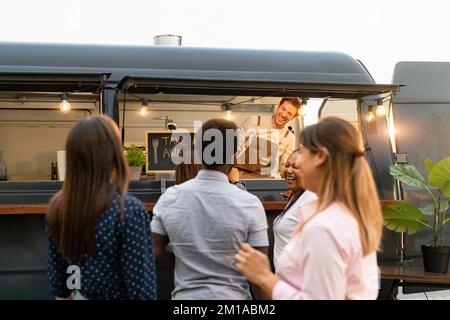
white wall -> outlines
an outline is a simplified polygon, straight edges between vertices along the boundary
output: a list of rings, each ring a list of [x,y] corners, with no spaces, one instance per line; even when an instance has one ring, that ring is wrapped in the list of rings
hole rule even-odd
[[[79,111],[72,111],[67,114],[63,114],[58,110],[1,110],[0,106],[0,150],[4,151],[8,174],[8,179],[13,180],[50,180],[51,176],[51,162],[56,162],[56,151],[64,149],[65,141],[67,135],[72,125],[85,116],[89,115],[89,112]]]

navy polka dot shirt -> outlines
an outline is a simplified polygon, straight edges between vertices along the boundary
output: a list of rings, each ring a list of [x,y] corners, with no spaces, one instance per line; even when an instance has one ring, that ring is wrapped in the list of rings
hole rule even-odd
[[[150,218],[142,202],[129,194],[125,199],[124,210],[124,218],[122,222],[119,215],[119,198],[117,194],[110,207],[100,216],[95,235],[97,255],[96,260],[86,255],[82,263],[73,263],[62,258],[54,242],[48,234],[48,273],[51,290],[54,296],[63,297],[69,296],[73,290],[69,289],[67,282],[73,283],[73,271],[68,273],[69,266],[74,265],[78,266],[81,274],[81,287],[79,291],[86,299],[156,299],[156,273],[151,241]]]

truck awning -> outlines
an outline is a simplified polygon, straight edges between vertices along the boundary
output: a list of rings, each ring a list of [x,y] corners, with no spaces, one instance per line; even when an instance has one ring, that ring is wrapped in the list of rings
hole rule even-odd
[[[12,73],[0,73],[0,91],[5,92],[9,91],[14,92],[69,92],[73,93],[77,92],[98,93],[101,91],[110,75],[109,73],[31,73],[16,72]]]
[[[213,95],[257,96],[272,96],[276,97],[289,96],[294,96],[312,98],[345,98],[352,99],[381,94],[396,92],[400,91],[400,85],[394,84],[378,84],[336,83],[326,83],[283,81],[274,82],[255,80],[250,81],[246,80],[232,80],[226,79],[222,80],[212,79],[167,78],[155,77],[147,77],[125,76],[119,83],[117,88],[126,93],[137,94],[155,94],[159,93],[170,94],[190,94]]]

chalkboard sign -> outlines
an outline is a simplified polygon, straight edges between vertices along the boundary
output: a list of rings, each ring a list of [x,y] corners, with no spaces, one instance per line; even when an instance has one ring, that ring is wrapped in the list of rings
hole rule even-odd
[[[176,155],[179,155],[179,150],[182,148],[189,148],[193,142],[194,136],[194,132],[180,130],[172,131],[165,130],[163,131],[151,131],[149,130],[145,132],[146,138],[147,156],[146,169],[147,173],[156,172],[170,172],[175,170],[176,162]]]

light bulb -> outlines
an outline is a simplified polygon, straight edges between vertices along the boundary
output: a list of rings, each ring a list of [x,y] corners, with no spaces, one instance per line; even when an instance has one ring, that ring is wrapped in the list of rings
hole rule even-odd
[[[143,105],[143,107],[142,105],[139,111],[139,115],[143,117],[145,117],[148,113],[148,107]]]
[[[225,113],[225,119],[231,121],[235,120],[234,119],[234,116],[231,110],[226,110]]]
[[[378,105],[375,112],[378,117],[384,117],[386,114],[386,107],[385,109],[384,105]]]
[[[66,113],[70,112],[71,108],[71,106],[69,102],[65,99],[61,99],[63,100],[60,102],[59,108],[62,113]]]
[[[370,111],[366,114],[365,118],[367,122],[374,122],[376,118],[375,113],[372,111]]]
[[[145,117],[148,113],[148,99],[143,99],[139,112],[139,115],[143,117]]]

